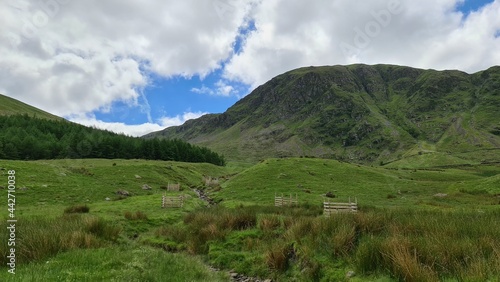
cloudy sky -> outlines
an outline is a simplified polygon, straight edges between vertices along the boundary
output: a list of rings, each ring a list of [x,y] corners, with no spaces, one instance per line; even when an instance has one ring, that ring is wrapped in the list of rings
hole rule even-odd
[[[371,0],[362,2],[349,0],[159,0],[142,1],[122,0],[86,1],[66,0],[0,0],[0,93],[17,99],[73,121],[135,136],[178,124],[206,113],[222,112],[259,85],[281,73],[301,66],[361,63],[371,64],[386,63],[437,69],[459,69],[471,73],[500,64],[500,0]]]

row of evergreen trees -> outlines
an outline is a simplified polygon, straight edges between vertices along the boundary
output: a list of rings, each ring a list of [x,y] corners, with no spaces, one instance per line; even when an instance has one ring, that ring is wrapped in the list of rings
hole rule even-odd
[[[62,120],[58,121],[34,118],[27,115],[16,115],[12,116],[0,116],[0,159],[27,160],[73,158],[108,158],[166,160],[192,162],[205,162],[220,165],[225,165],[224,157],[206,148],[193,145],[180,140],[150,139],[136,138],[118,134],[112,132],[84,126]]]

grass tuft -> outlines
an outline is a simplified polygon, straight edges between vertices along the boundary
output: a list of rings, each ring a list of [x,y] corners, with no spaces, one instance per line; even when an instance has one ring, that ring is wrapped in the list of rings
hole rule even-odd
[[[144,212],[140,211],[136,211],[135,213],[129,212],[131,211],[127,211],[124,213],[124,217],[129,220],[148,220],[148,219],[147,215]]]
[[[90,209],[87,205],[76,205],[68,207],[64,210],[65,215],[66,214],[75,213],[88,213]]]
[[[16,226],[17,237],[16,244],[16,248],[19,252],[16,258],[18,263],[22,264],[34,261],[38,261],[64,251],[80,248],[96,248],[107,245],[108,241],[117,239],[120,229],[99,218],[75,214],[65,215],[65,216],[52,219],[40,218],[35,218],[19,221]],[[6,242],[9,235],[7,228],[0,229],[0,237],[4,243],[0,245],[1,263],[5,265],[7,253],[10,248]]]

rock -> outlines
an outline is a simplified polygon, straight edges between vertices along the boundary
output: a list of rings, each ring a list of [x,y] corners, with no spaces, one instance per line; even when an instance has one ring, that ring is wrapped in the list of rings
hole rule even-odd
[[[127,197],[131,195],[130,194],[128,191],[124,190],[119,190],[115,192],[117,193],[115,194]]]
[[[141,179],[142,177],[138,175],[135,175],[136,180],[137,179]]]
[[[43,188],[47,188],[48,186],[49,185],[44,185],[46,184],[42,185]]]
[[[330,191],[326,193],[325,196],[329,198],[336,198],[336,195],[334,194]]]
[[[20,188],[19,189],[19,190],[24,191],[28,190],[28,188],[24,186]]]
[[[266,279],[262,282],[272,282],[272,280],[270,279]]]
[[[347,277],[348,279],[354,277],[356,275],[354,271],[348,271],[346,275],[346,279]]]
[[[442,193],[438,193],[434,195],[434,197],[441,198],[447,197],[448,195],[449,194]]]
[[[66,176],[66,174],[64,173],[60,173],[60,176]]]
[[[105,198],[106,201],[110,201],[111,199],[108,197]]]
[[[152,190],[152,187],[148,186],[150,185],[144,184],[142,187],[143,190]]]
[[[230,272],[230,277],[234,279],[235,278],[239,276],[239,274],[235,272]]]

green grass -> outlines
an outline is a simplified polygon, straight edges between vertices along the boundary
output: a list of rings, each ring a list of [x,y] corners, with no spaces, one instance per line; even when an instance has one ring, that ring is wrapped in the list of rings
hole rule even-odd
[[[312,205],[320,205],[326,193],[331,192],[336,195],[336,201],[345,202],[356,197],[361,207],[366,206],[389,207],[404,207],[411,206],[417,208],[447,207],[455,209],[480,207],[487,209],[495,208],[499,200],[493,196],[500,193],[500,189],[498,185],[499,166],[485,166],[442,169],[415,169],[383,168],[349,164],[331,160],[299,158],[289,159],[270,159],[262,162],[244,171],[222,184],[222,190],[212,193],[216,198],[221,199],[223,204],[231,207],[243,204],[273,205],[275,194],[297,197],[300,203]],[[472,196],[462,191],[487,190],[486,194]],[[450,195],[442,200],[433,196],[438,193],[444,193]],[[395,196],[388,200],[388,195]]]
[[[422,150],[412,155],[405,156],[405,158],[390,163],[384,166],[388,168],[417,168],[436,167],[449,166],[472,165],[477,165],[481,163],[479,162],[461,158],[447,154],[443,153],[433,152],[425,152],[425,150]]]
[[[181,254],[168,253],[154,248],[142,246],[117,246],[113,247],[85,250],[80,249],[62,253],[41,262],[19,266],[14,276],[4,271],[0,271],[0,281],[90,281],[138,281],[171,281],[175,282],[194,281],[229,281],[228,276],[223,272],[213,272],[198,258]]]
[[[206,264],[261,278],[274,278],[278,281],[297,279],[304,281],[343,281],[348,270],[358,273],[352,281],[374,281],[456,279],[481,281],[499,274],[496,264],[500,233],[493,223],[500,203],[500,168],[496,165],[457,165],[438,167],[408,163],[381,167],[364,166],[331,160],[308,158],[285,159],[269,159],[254,165],[244,162],[230,163],[225,167],[204,164],[135,160],[91,160],[0,161],[0,177],[6,185],[8,170],[16,169],[16,215],[19,220],[19,251],[23,253],[19,258],[17,281],[31,281],[37,272],[45,281],[58,280],[63,276],[69,281],[113,280],[118,281],[163,281],[164,273],[173,272],[174,281],[225,281],[228,276],[207,271]],[[337,195],[332,201],[345,201],[356,197],[360,206],[358,215],[344,215],[328,219],[323,218],[321,204],[327,191]],[[164,193],[185,196],[185,205],[181,208],[161,209],[161,197]],[[274,208],[274,194],[298,196],[299,206],[292,208]],[[192,188],[202,189],[220,202],[219,207],[207,209],[205,203],[197,198]],[[220,177],[220,185],[205,187],[202,182],[202,176]],[[169,183],[181,183],[181,192],[166,192],[162,187]],[[115,192],[121,189],[132,193],[131,197],[119,197]],[[118,235],[105,235],[108,226],[119,229]],[[1,267],[0,280],[9,279],[7,268]],[[446,251],[448,255],[442,260],[432,258]],[[7,208],[0,210],[0,217],[6,219]],[[447,198],[433,197],[437,193],[447,193]],[[153,190],[142,190],[144,184],[151,186]],[[177,261],[169,266],[159,261]],[[2,245],[8,233],[2,232]],[[101,257],[104,265],[97,266]],[[201,260],[192,255],[201,255]]]
[[[199,164],[172,162],[133,160],[118,160],[86,159],[84,160],[54,160],[26,162],[22,161],[6,161],[0,160],[0,167],[10,170],[16,170],[17,198],[18,203],[17,212],[19,216],[29,216],[37,213],[37,209],[41,208],[47,211],[49,215],[56,215],[63,209],[71,205],[85,204],[98,213],[110,206],[114,207],[122,205],[122,201],[128,206],[150,207],[161,207],[161,195],[166,191],[160,187],[173,183],[181,183],[181,192],[193,198],[195,194],[191,191],[191,187],[199,186],[203,175],[218,177],[224,176],[230,173],[229,169],[208,164]],[[115,193],[119,190],[127,190],[132,196],[123,200]],[[144,184],[151,186],[153,190],[142,190]],[[0,216],[5,216],[7,211],[1,211]],[[1,171],[0,175],[4,175],[6,180],[6,171]],[[21,190],[24,186],[27,190]],[[110,201],[105,200],[110,197]]]
[[[117,240],[121,230],[121,227],[110,223],[98,217],[92,216],[70,215],[65,215],[64,217],[52,218],[41,217],[20,219],[15,225],[15,245],[8,245],[12,231],[6,228],[11,224],[2,222],[0,226],[0,239],[1,237],[0,252],[1,256],[0,261],[4,266],[11,260],[6,256],[11,254],[11,247],[15,247],[16,251],[16,262],[21,264],[45,259],[58,253],[74,249],[82,248],[91,249],[109,245]]]
[[[322,216],[311,216],[302,208],[274,208],[253,206],[234,209],[211,208],[198,211],[187,216],[184,221],[185,226],[178,226],[174,229],[164,229],[156,234],[158,238],[174,244],[186,246],[188,252],[207,256],[212,264],[227,269],[231,269],[257,277],[272,277],[278,281],[297,279],[301,281],[343,281],[348,270],[356,270],[359,279],[392,279],[402,281],[437,281],[441,280],[460,281],[485,281],[500,276],[500,229],[496,222],[499,215],[498,210],[481,213],[476,211],[460,212],[429,211],[375,209],[354,214],[341,214],[326,218]],[[245,224],[230,224],[230,222],[240,222]]]

